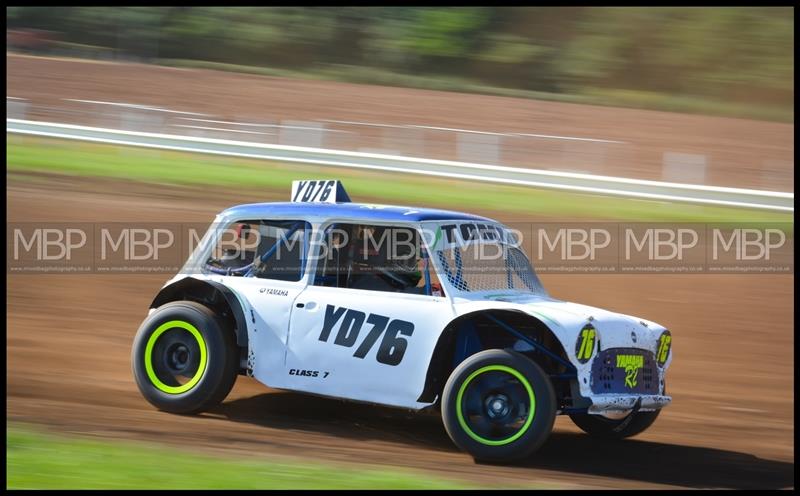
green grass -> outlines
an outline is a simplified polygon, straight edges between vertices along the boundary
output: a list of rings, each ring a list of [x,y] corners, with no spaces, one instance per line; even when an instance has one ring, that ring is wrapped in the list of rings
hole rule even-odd
[[[337,178],[342,180],[354,200],[375,201],[405,205],[448,208],[470,212],[506,212],[536,218],[642,221],[725,222],[730,221],[760,223],[793,222],[792,215],[748,209],[704,206],[573,193],[390,173],[356,171],[345,169],[234,158],[62,140],[7,135],[7,172],[42,172],[95,177],[105,177],[146,182],[201,187],[245,188],[250,191],[270,191],[288,199],[291,180],[311,178]]]
[[[98,441],[55,436],[19,426],[7,426],[7,489],[326,489],[446,489],[471,488],[466,484],[434,478],[424,473],[374,469],[356,469],[305,463],[301,464],[240,456],[215,456],[201,455],[155,445],[124,442]]]

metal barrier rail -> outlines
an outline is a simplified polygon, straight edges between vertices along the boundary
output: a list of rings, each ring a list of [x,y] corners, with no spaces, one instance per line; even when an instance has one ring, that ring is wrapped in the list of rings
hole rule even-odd
[[[377,170],[544,188],[637,198],[794,212],[794,193],[673,183],[594,175],[501,166],[316,148],[266,144],[165,134],[128,131],[27,120],[7,119],[7,133],[42,136],[105,143],[291,162],[350,168]]]

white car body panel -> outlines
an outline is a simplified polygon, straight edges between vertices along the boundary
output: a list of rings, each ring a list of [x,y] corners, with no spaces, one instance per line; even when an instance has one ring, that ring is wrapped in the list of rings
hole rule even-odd
[[[565,350],[570,362],[577,369],[579,386],[581,395],[592,400],[594,407],[589,411],[623,410],[630,409],[637,399],[628,395],[619,395],[613,399],[611,395],[594,395],[590,388],[592,360],[582,364],[575,357],[574,348],[584,324],[591,323],[597,331],[601,349],[618,348],[637,348],[656,352],[660,335],[666,329],[658,324],[643,319],[577,303],[567,302],[548,297],[509,293],[503,296],[474,301],[465,300],[454,304],[458,316],[485,310],[507,310],[523,312],[536,318],[544,323],[558,338]],[[663,406],[671,401],[666,397],[657,394],[658,398],[643,398],[641,409],[646,410]],[[664,366],[659,369],[659,380],[663,384],[664,377],[672,359],[671,351]]]
[[[363,401],[416,409],[427,406],[416,401],[422,391],[430,359],[441,331],[453,317],[452,309],[446,298],[404,294],[376,294],[372,291],[309,286],[300,296],[306,306],[301,309],[296,308],[292,317],[286,368],[320,370],[320,377],[307,377],[283,374],[279,387]],[[345,315],[338,319],[326,342],[320,340],[328,305],[335,309],[345,308],[371,315],[384,316],[392,321],[399,320],[413,323],[413,333],[403,337],[409,342],[401,361],[396,365],[381,363],[376,359],[381,343],[379,338],[362,359],[354,356],[373,328],[368,316],[358,334],[356,343],[349,347],[335,344],[340,326],[345,324]],[[322,372],[329,372],[327,377],[322,378]],[[385,320],[379,317],[375,321]]]

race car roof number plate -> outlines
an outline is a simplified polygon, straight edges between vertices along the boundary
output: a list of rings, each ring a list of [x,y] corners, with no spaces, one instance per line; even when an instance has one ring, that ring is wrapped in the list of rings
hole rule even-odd
[[[339,180],[296,180],[292,182],[291,201],[301,203],[342,203],[351,201],[343,186]]]

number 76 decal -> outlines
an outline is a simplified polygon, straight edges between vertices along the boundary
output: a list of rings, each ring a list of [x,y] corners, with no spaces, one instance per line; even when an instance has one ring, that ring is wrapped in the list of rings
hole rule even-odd
[[[580,331],[576,345],[576,357],[580,363],[586,363],[591,357],[595,348],[597,334],[595,328],[590,324],[586,324]]]
[[[376,314],[366,314],[360,311],[331,305],[327,305],[322,331],[319,337],[319,341],[328,342],[333,328],[339,323],[338,331],[333,344],[350,348],[354,346],[364,323],[370,324],[372,328],[356,350],[353,356],[357,358],[364,359],[371,349],[382,335],[381,343],[376,354],[376,360],[381,363],[394,366],[400,364],[407,348],[408,342],[403,336],[411,336],[414,329],[414,323]]]

